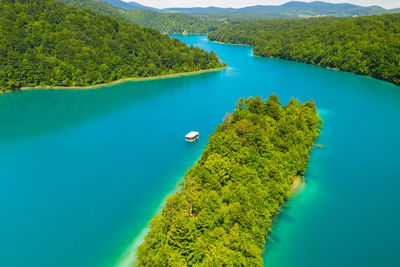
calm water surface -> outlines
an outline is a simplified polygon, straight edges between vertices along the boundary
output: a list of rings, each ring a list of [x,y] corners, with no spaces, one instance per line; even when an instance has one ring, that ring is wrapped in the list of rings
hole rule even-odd
[[[260,95],[265,98],[272,93],[278,94],[285,105],[292,96],[304,101],[314,99],[324,120],[324,128],[319,141],[324,147],[313,151],[304,188],[290,200],[276,220],[263,257],[267,266],[400,266],[398,254],[400,250],[400,171],[400,88],[382,81],[304,64],[274,59],[253,57],[250,47],[225,45],[208,42],[204,36],[178,36],[182,40],[216,52],[231,67],[225,71],[180,78],[128,83],[92,90],[39,90],[0,95],[0,266],[114,266],[159,208],[164,198],[171,193],[185,172],[198,158],[207,142],[207,137],[222,120],[225,113],[233,110],[237,98]],[[200,130],[201,137],[197,143],[191,144],[184,142],[184,135],[191,130]]]

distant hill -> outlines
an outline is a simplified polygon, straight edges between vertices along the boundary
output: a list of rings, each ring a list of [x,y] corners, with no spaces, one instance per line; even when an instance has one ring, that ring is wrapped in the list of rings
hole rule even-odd
[[[91,9],[97,13],[116,17],[130,23],[158,30],[164,33],[171,33],[173,34],[185,32],[189,34],[204,34],[218,29],[224,26],[235,24],[237,21],[229,19],[211,18],[204,16],[194,16],[189,14],[185,14],[173,12],[159,12],[155,10],[141,9],[137,10],[118,7],[112,5],[107,2],[122,2],[117,0],[90,0],[53,0],[55,1],[74,6],[74,7]]]
[[[148,7],[135,2],[126,2],[119,0],[100,0],[110,4],[111,5],[116,7],[125,9],[130,10],[157,10],[156,8]],[[97,1],[99,1],[98,0],[94,0]]]
[[[331,16],[344,17],[372,15],[400,12],[400,9],[390,10],[377,6],[364,7],[352,4],[337,4],[318,1],[308,3],[296,1],[292,1],[281,5],[260,5],[241,8],[224,8],[212,7],[202,8],[198,7],[190,8],[171,8],[161,10],[164,12],[177,12],[196,15],[202,15],[233,18],[297,18],[318,17]]]

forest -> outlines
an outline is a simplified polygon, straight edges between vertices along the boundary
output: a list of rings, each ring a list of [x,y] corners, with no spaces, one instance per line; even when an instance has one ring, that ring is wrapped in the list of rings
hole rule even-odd
[[[161,12],[153,10],[129,10],[113,6],[103,1],[83,0],[54,0],[60,2],[80,8],[87,8],[99,13],[119,18],[127,22],[154,29],[169,34],[181,34],[184,32],[188,34],[205,34],[225,26],[230,25],[238,24],[241,20],[218,18],[210,18],[206,16],[195,16],[174,12]]]
[[[259,56],[272,57],[308,63],[376,78],[400,85],[400,14],[384,14],[384,15],[350,18],[317,18],[298,20],[258,20],[238,25],[226,27],[210,33],[208,39],[228,43],[253,45],[254,54]]]
[[[212,51],[208,52],[196,47],[190,47],[176,39],[171,38],[155,30],[145,28],[131,24],[109,16],[98,14],[87,9],[78,9],[61,3],[57,3],[46,0],[2,0],[0,6],[0,91],[18,90],[22,87],[47,86],[85,86],[111,82],[124,78],[147,77],[217,68],[223,66],[216,54]]]
[[[240,23],[239,20],[229,19],[210,18],[206,16],[192,16],[184,14],[168,12],[169,13],[163,13],[155,11],[143,10],[130,10],[125,12],[125,16],[126,21],[139,25],[155,29],[164,33],[175,34],[180,34],[184,33],[191,34],[206,34],[226,26]]]
[[[209,142],[197,163],[187,172],[176,193],[168,197],[160,215],[152,219],[150,229],[137,252],[139,266],[263,266],[262,254],[267,235],[270,230],[273,217],[279,212],[279,208],[290,195],[290,189],[295,177],[303,175],[306,169],[313,144],[320,132],[322,121],[318,116],[314,102],[310,101],[303,104],[292,98],[287,105],[282,107],[277,95],[272,95],[265,101],[260,97],[239,100],[233,113],[226,117],[209,138]]]

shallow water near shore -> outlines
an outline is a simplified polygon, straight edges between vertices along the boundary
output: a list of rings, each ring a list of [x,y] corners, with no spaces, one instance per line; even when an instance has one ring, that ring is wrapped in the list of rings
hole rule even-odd
[[[187,43],[214,50],[231,68],[219,72],[162,80],[131,82],[90,90],[36,90],[0,95],[0,215],[0,266],[115,266],[135,239],[142,233],[168,194],[172,192],[186,171],[199,157],[211,134],[227,112],[233,109],[238,98],[259,95],[265,98],[272,93],[277,93],[285,105],[292,96],[304,101],[314,99],[324,121],[324,127],[318,142],[324,146],[312,151],[304,188],[289,201],[275,220],[263,257],[267,266],[399,266],[400,232],[399,196],[397,192],[400,185],[398,166],[400,146],[400,87],[374,79],[300,63],[251,56],[251,47],[218,44],[207,41],[205,36],[175,36]],[[200,139],[194,143],[186,143],[183,136],[191,130],[200,131]]]

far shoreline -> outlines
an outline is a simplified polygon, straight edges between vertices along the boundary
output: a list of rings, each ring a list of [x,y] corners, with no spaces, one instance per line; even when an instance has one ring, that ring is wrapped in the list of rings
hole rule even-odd
[[[294,62],[302,63],[311,65],[331,70],[343,72],[350,73],[361,76],[374,79],[385,82],[387,82],[393,85],[400,87],[400,84],[396,84],[395,82],[388,80],[383,79],[376,77],[357,73],[340,69],[341,68],[319,65],[315,64],[306,62],[293,60],[289,59],[285,59],[280,57],[268,56],[255,55],[253,49],[253,57],[276,59]],[[229,45],[246,46],[253,47],[252,45],[244,44],[238,44],[209,40],[208,38],[208,42],[209,41],[221,44]]]
[[[225,42],[210,40],[211,39],[207,39],[208,41],[220,44],[231,45],[238,46],[242,46],[253,47],[252,45],[244,44],[226,43],[228,42],[225,43]]]
[[[12,90],[0,91],[0,95],[3,94],[22,91],[33,90],[37,89],[60,90],[81,90],[94,89],[102,87],[110,86],[132,81],[145,81],[163,79],[175,78],[179,77],[188,76],[206,73],[220,71],[229,68],[229,66],[222,66],[224,67],[209,69],[201,70],[197,71],[168,74],[164,75],[147,77],[127,78],[121,79],[107,83],[103,83],[94,85],[84,86],[43,86],[27,87],[23,87],[17,90]]]

